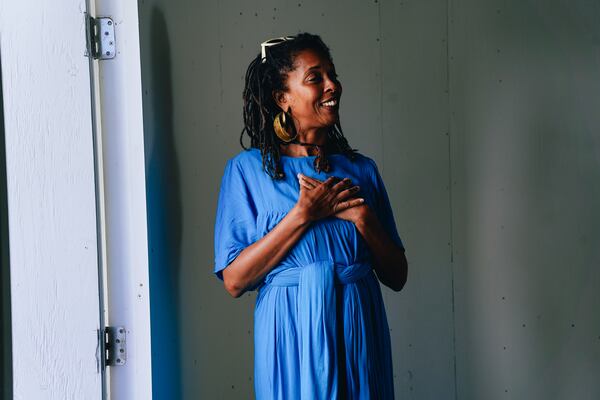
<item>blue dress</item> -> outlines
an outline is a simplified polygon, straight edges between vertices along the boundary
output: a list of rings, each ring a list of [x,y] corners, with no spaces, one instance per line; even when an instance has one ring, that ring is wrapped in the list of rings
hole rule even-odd
[[[288,254],[252,290],[258,290],[254,314],[254,356],[255,394],[257,400],[286,399],[394,399],[390,335],[379,282],[373,270],[370,250],[353,223],[331,216],[312,223]],[[222,280],[222,271],[243,249],[261,238],[274,228],[296,203],[299,196],[298,172],[323,181],[329,176],[348,177],[360,187],[359,195],[374,210],[384,228],[396,244],[404,248],[397,231],[386,190],[375,162],[370,158],[358,153],[354,162],[341,154],[329,154],[330,171],[317,173],[313,166],[314,156],[296,157],[282,156],[281,161],[286,178],[276,182],[263,170],[260,149],[252,148],[241,152],[227,161],[221,183],[215,223],[215,275]]]

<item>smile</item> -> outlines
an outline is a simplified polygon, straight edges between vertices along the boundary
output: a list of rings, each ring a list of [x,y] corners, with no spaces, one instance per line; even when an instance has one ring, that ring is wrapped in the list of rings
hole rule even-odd
[[[332,108],[333,108],[337,107],[338,103],[338,101],[337,99],[333,99],[329,101],[327,101],[325,102],[320,104],[321,107]]]

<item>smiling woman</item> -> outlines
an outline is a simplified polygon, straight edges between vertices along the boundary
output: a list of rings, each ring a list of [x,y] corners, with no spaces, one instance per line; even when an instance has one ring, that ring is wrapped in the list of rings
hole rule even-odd
[[[293,110],[293,114],[305,137],[319,139],[323,142],[327,139],[326,131],[339,120],[339,102],[342,92],[342,86],[338,80],[333,63],[324,56],[311,49],[306,49],[298,53],[295,62],[296,68],[288,73],[287,90],[276,90],[274,96],[277,106],[289,113]]]
[[[244,131],[251,137],[251,146],[227,161],[221,183],[215,225],[215,274],[234,298],[249,290],[258,290],[254,317],[255,391],[257,399],[309,399],[361,398],[394,399],[390,335],[379,281],[396,291],[402,290],[407,278],[407,263],[385,187],[374,160],[350,148],[341,130],[338,112],[342,91],[329,50],[317,35],[303,34],[263,43],[263,52],[254,59],[248,69],[244,94]]]
[[[294,36],[272,39],[263,43],[263,55],[252,61],[246,75],[244,115],[245,126],[241,133],[250,135],[252,147],[260,148],[265,156],[265,169],[268,174],[276,179],[285,178],[278,160],[281,155],[296,156],[310,155],[316,152],[317,157],[314,161],[315,169],[327,171],[328,165],[326,153],[344,153],[351,157],[353,152],[343,134],[338,113],[342,90],[329,49],[318,36],[305,33]],[[263,121],[275,121],[275,126],[265,125]]]

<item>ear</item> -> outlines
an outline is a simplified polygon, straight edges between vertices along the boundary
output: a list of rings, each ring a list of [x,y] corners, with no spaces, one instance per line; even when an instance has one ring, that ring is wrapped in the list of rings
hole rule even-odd
[[[283,110],[287,110],[288,106],[288,99],[286,93],[280,90],[274,90],[272,93],[273,98],[276,104]]]

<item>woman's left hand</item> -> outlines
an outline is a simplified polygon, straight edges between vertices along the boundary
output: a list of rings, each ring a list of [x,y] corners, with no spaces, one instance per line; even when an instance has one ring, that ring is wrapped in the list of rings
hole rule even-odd
[[[404,286],[407,280],[407,274],[408,268],[404,250],[394,243],[381,224],[375,214],[365,202],[358,205],[347,208],[333,215],[337,217],[354,223],[361,235],[367,243],[372,252],[375,262],[375,269],[378,279],[385,285],[395,291],[400,291]],[[298,174],[299,183],[305,188],[310,190],[318,186],[321,181],[317,179]],[[358,192],[355,192],[351,195],[353,196]]]
[[[361,221],[365,218],[366,214],[370,212],[369,206],[365,203],[359,205],[347,208],[332,215],[336,216],[335,217],[355,223]],[[298,175],[299,184],[310,190],[314,188],[323,182],[319,180],[302,174]]]

